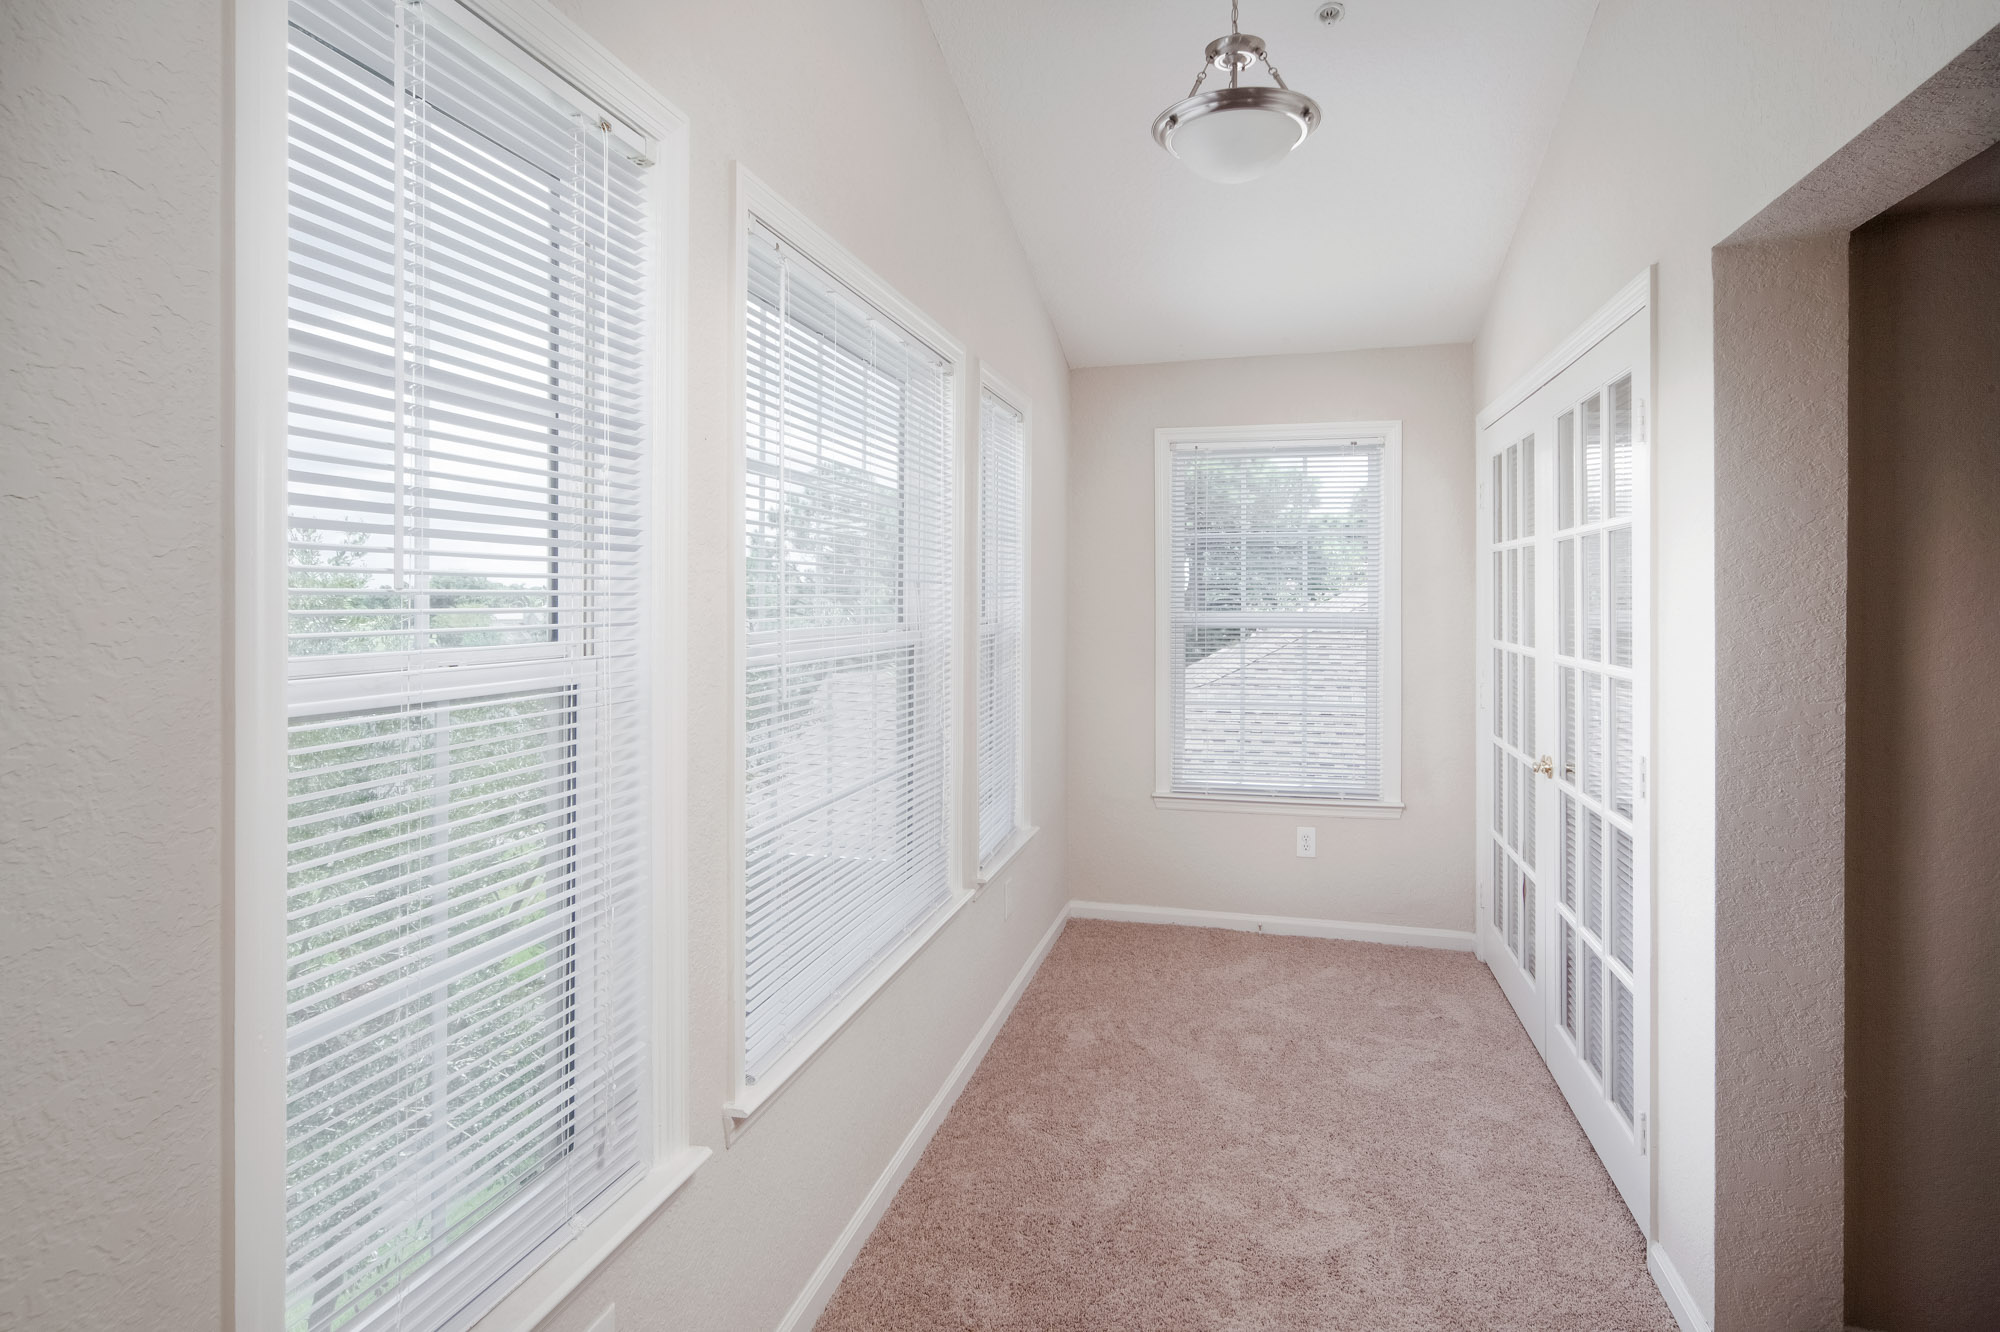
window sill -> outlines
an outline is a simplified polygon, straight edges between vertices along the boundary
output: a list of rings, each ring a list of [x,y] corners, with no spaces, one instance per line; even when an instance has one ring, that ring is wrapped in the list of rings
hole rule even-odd
[[[552,1253],[474,1325],[472,1332],[524,1332],[538,1326],[690,1179],[711,1153],[709,1148],[688,1146],[668,1156],[605,1207],[603,1211]]]
[[[982,887],[996,878],[1013,858],[1039,831],[1038,826],[1018,827],[991,859],[980,867],[977,874],[977,883]]]
[[[836,1006],[815,1023],[755,1085],[739,1085],[736,1096],[722,1108],[726,1117],[726,1141],[732,1143],[795,1078],[824,1049],[977,894],[961,889],[956,891],[844,996]]]
[[[1405,808],[1401,802],[1336,801],[1305,798],[1275,797],[1242,797],[1180,794],[1157,792],[1152,797],[1157,808],[1242,813],[1300,814],[1318,817],[1392,819],[1400,818]]]

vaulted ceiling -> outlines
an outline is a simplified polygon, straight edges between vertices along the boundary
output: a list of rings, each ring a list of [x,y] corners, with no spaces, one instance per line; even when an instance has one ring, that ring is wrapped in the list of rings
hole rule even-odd
[[[1154,144],[1148,129],[1156,113],[1188,92],[1208,40],[1228,31],[1228,0],[923,0],[1074,367],[1470,340],[1532,184],[1596,6],[1595,0],[1349,0],[1345,18],[1330,27],[1317,20],[1318,0],[1243,0],[1242,30],[1263,36],[1288,83],[1319,101],[1325,122],[1275,173],[1247,184],[1219,185],[1198,178]]]

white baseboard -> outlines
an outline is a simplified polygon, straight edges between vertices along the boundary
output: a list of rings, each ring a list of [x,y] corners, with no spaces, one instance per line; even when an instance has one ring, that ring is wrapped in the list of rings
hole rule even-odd
[[[1682,1332],[1711,1332],[1710,1326],[1665,1251],[1659,1244],[1649,1242],[1647,1248],[1647,1267]]]
[[[1228,929],[1262,933],[1472,951],[1475,940],[1472,932],[1420,927],[1414,927],[1085,901],[1071,901],[1068,913],[1070,917]]]
[[[838,1286],[984,1056],[1062,930],[1070,913],[1066,907],[1045,932],[960,1060],[895,1153],[827,1255],[779,1323],[777,1332],[808,1332],[832,1298]]]

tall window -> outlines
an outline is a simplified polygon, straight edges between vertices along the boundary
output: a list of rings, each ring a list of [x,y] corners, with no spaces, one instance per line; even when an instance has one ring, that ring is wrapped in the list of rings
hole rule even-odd
[[[292,0],[289,39],[289,749],[285,1327],[291,1332],[460,1326],[504,1292],[507,1276],[646,1167],[643,975],[646,865],[640,558],[646,544],[648,215],[641,152],[609,116],[557,93],[495,33],[448,6],[388,0]]]
[[[1161,548],[1163,726],[1162,795],[1391,805],[1399,800],[1397,764],[1394,495],[1397,434],[1394,428],[1290,427],[1231,431],[1163,432],[1160,458],[1164,530]]]
[[[1026,539],[1026,423],[1022,413],[989,388],[982,394],[980,440],[980,570],[977,703],[977,760],[980,860],[983,867],[1008,848],[1022,827],[1021,794],[1025,745],[1023,696],[1024,600]]]
[[[763,1079],[806,1032],[951,896],[949,794],[954,546],[953,368],[944,356],[758,222],[747,237],[745,488],[744,1076],[751,1084]]]

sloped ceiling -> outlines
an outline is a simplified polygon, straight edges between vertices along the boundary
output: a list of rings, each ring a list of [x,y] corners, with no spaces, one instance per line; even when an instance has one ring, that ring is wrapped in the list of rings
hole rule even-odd
[[[1344,20],[1327,27],[1316,19],[1317,0],[1243,0],[1242,29],[1263,36],[1288,83],[1319,101],[1326,121],[1273,175],[1242,185],[1217,185],[1198,178],[1159,149],[1148,132],[1153,116],[1189,90],[1208,40],[1228,30],[1228,0],[923,0],[939,41],[997,178],[1073,367],[1463,341],[1473,336],[1582,48],[1597,0],[1350,0]]]

